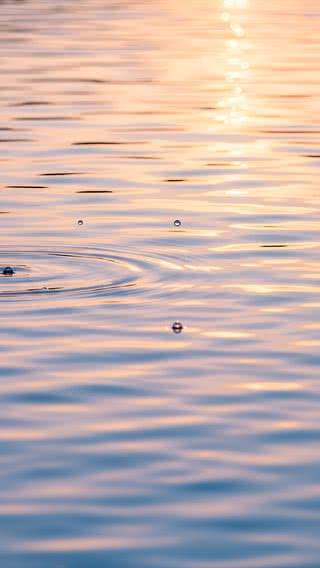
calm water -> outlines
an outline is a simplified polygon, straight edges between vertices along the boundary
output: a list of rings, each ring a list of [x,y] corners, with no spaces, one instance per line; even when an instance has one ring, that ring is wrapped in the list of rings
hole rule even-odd
[[[0,276],[1,351],[0,506],[0,565],[5,568],[319,568],[320,546],[320,383],[320,198],[319,45],[320,9],[318,0],[75,0],[34,0],[0,2],[0,211],[0,268],[12,266],[14,276]],[[179,334],[171,329],[176,320],[184,326]]]

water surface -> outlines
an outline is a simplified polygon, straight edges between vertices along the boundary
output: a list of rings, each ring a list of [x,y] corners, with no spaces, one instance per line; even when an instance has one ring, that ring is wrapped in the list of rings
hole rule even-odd
[[[319,106],[319,3],[315,0],[177,0],[89,0],[28,0],[0,2],[0,102],[0,273],[8,265],[16,272],[11,276],[0,275],[1,352],[0,503],[0,558],[3,568],[297,568],[319,568],[320,547],[319,350],[320,345],[319,192],[320,137]],[[171,326],[178,320],[184,328],[175,333]]]

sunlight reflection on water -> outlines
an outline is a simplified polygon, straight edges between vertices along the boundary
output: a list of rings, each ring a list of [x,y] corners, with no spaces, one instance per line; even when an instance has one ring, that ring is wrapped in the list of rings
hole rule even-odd
[[[319,9],[317,1],[193,0],[170,2],[83,0],[0,1],[1,98],[0,115],[0,214],[1,406],[0,564],[5,568],[183,568],[319,568],[319,469],[318,382],[320,334],[319,199],[318,183],[320,128],[318,121]],[[9,266],[14,274],[2,273]]]

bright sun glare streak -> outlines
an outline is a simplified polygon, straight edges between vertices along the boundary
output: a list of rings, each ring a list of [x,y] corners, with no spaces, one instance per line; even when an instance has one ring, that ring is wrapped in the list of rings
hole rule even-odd
[[[247,7],[248,0],[224,0],[224,5],[225,9],[242,9]]]
[[[217,104],[220,110],[217,114],[217,120],[226,125],[241,126],[248,121],[248,105],[247,96],[245,92],[245,85],[249,70],[249,63],[246,58],[246,52],[248,48],[247,40],[245,41],[246,30],[243,26],[243,17],[245,13],[238,10],[247,8],[247,0],[224,0],[224,7],[220,17],[223,22],[229,27],[231,37],[227,38],[225,44],[225,78],[228,88],[228,93]]]

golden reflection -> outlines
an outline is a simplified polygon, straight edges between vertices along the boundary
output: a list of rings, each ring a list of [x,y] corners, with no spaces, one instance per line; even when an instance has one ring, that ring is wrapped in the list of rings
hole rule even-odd
[[[280,422],[273,423],[274,428],[278,430],[296,430],[300,428],[301,426],[302,425],[297,422],[291,421],[278,421]]]
[[[320,339],[318,340],[306,340],[296,341],[295,344],[296,346],[314,348],[312,347],[317,347],[317,349],[320,345]]]
[[[286,307],[269,307],[267,308],[261,308],[260,311],[266,313],[276,313],[274,314],[281,313],[285,313],[290,311],[290,308]]]
[[[285,292],[294,292],[303,293],[305,292],[313,294],[319,294],[320,290],[320,287],[310,287],[302,285],[297,285],[293,284],[291,285],[287,285],[249,284],[237,284],[225,285],[225,288],[238,289],[244,292],[259,294],[271,294]]]
[[[124,422],[115,420],[111,423],[105,421],[101,422],[95,422],[88,425],[88,431],[93,432],[114,432],[129,431],[133,430],[136,431],[145,429],[146,427],[155,429],[159,429],[167,427],[183,426],[199,424],[205,424],[209,421],[205,416],[187,415],[182,415],[180,416],[167,416],[143,417],[130,420],[129,418]]]
[[[302,389],[303,387],[302,385],[296,382],[285,382],[281,383],[273,381],[266,381],[264,382],[253,382],[242,385],[242,389],[243,388],[247,390],[271,392],[278,391],[276,392],[281,392],[294,391]]]
[[[247,190],[226,190],[225,193],[227,195],[233,195],[235,196],[246,195],[250,192]]]
[[[225,71],[226,95],[217,103],[218,111],[216,117],[217,120],[227,126],[228,125],[239,127],[243,126],[248,120],[248,98],[246,92],[246,84],[248,79],[250,66],[247,57],[247,52],[250,47],[248,41],[244,39],[246,34],[245,24],[247,16],[245,10],[248,3],[244,0],[224,0],[224,10],[221,14],[220,19],[229,28],[229,32],[225,41],[224,66]]]
[[[242,9],[247,8],[248,4],[248,0],[224,0],[224,5],[225,9]]]
[[[172,543],[175,541],[174,537],[151,537],[146,536],[141,538],[137,535],[127,536],[122,535],[118,537],[111,536],[105,535],[85,538],[82,536],[80,537],[51,540],[43,540],[23,542],[23,550],[42,552],[54,552],[89,551],[122,549],[136,549],[150,547]]]
[[[203,335],[207,337],[213,338],[224,339],[240,339],[252,337],[256,334],[254,334],[247,332],[235,331],[225,330],[221,330],[219,331],[212,331],[204,332]]]
[[[186,268],[193,271],[200,272],[207,272],[218,271],[222,270],[222,267],[214,266],[205,266],[193,264],[185,264],[185,268]]]

